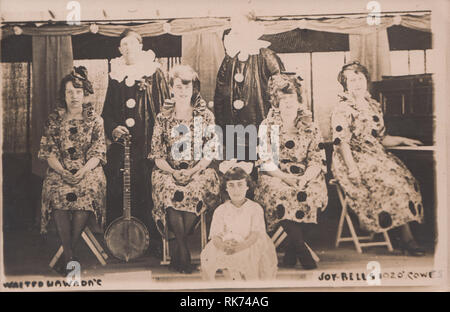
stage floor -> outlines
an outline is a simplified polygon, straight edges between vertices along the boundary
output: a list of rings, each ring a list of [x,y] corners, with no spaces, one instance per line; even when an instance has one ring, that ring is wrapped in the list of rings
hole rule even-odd
[[[304,271],[299,264],[294,269],[279,268],[277,275],[277,281],[285,281],[302,280],[314,273],[316,280],[321,273],[349,271],[360,272],[368,272],[367,264],[371,261],[377,261],[383,271],[406,272],[413,269],[424,270],[434,270],[434,259],[432,247],[427,247],[427,255],[423,257],[416,257],[404,256],[397,250],[391,253],[385,247],[374,247],[366,249],[362,254],[357,253],[352,243],[345,243],[337,249],[330,244],[323,246],[310,245],[320,258],[317,270]],[[115,276],[121,280],[126,279],[128,286],[132,285],[134,279],[142,279],[154,282],[160,282],[166,286],[171,283],[178,288],[186,283],[202,281],[200,271],[189,274],[182,274],[170,271],[167,266],[160,265],[160,256],[150,251],[141,258],[125,263],[111,256],[107,259],[107,266],[102,266],[88,248],[84,241],[80,241],[77,250],[77,256],[81,264],[81,277],[97,277],[110,278]],[[21,233],[5,232],[4,237],[5,242],[4,247],[5,273],[8,280],[25,276],[31,276],[45,278],[61,278],[47,266],[58,247],[58,240],[55,234],[48,235],[46,239],[36,231],[22,231]],[[193,241],[192,256],[198,259],[199,251],[199,244]],[[222,274],[217,274],[217,280],[224,280]]]

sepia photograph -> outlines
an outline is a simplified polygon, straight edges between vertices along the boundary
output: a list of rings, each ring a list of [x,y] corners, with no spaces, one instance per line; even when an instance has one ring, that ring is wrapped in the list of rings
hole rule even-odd
[[[0,226],[0,291],[181,291],[251,289],[261,291],[289,291],[330,289],[379,291],[386,289],[448,291],[448,143],[448,42],[450,2],[443,0],[378,0],[318,1],[214,0],[131,0],[127,1],[85,0],[0,0],[1,33],[0,40],[2,179]],[[263,306],[267,303],[261,295],[240,304]],[[203,304],[189,297],[178,302],[181,308]]]

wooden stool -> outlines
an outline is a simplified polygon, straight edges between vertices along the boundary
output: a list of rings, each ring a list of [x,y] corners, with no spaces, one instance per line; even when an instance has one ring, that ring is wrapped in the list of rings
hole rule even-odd
[[[282,243],[287,236],[287,234],[280,225],[278,228],[272,236],[271,238],[273,243],[274,243],[276,249]],[[311,249],[309,245],[305,242],[306,247],[307,247],[311,254],[313,258],[317,263],[318,261],[319,263],[320,259],[315,252]]]
[[[337,193],[341,204],[342,210],[339,222],[335,246],[337,248],[341,242],[353,241],[353,242],[358,253],[362,253],[362,248],[366,247],[381,246],[386,246],[391,253],[393,248],[387,231],[383,231],[384,241],[377,242],[373,242],[374,234],[373,232],[371,235],[365,236],[357,236],[353,223],[348,213],[348,204],[345,197],[342,189],[340,185],[337,180],[333,179],[328,183],[336,186]],[[342,234],[344,223],[345,220],[350,231],[350,237],[343,237]]]
[[[201,250],[203,250],[207,243],[206,230],[206,226],[205,215],[206,209],[204,209],[200,214],[200,222],[198,223],[195,225],[195,229],[197,227],[199,223],[200,223],[201,235]],[[163,258],[161,262],[159,263],[162,265],[166,265],[170,264],[170,260],[169,241],[165,238],[169,236],[168,233],[168,226],[166,226],[165,229],[166,234],[165,237],[162,237],[163,243]]]
[[[106,265],[106,260],[108,257],[107,253],[104,250],[93,234],[89,227],[85,227],[85,228],[82,233],[81,236],[91,250],[94,254],[100,263],[104,266]],[[61,256],[63,252],[63,247],[62,244],[50,262],[49,265],[50,268],[53,268],[58,260]]]

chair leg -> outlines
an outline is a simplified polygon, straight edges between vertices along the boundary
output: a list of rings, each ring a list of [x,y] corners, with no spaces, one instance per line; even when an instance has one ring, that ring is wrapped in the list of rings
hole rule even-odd
[[[96,238],[88,226],[84,230],[84,231],[92,242],[96,248],[105,260],[109,259],[108,258],[108,255],[103,248]]]
[[[393,248],[391,242],[391,241],[387,232],[388,231],[384,231],[383,234],[384,237],[387,245],[388,250],[391,252],[393,252]]]
[[[356,249],[358,253],[362,253],[362,250],[360,244],[359,239],[354,228],[352,221],[348,213],[345,216],[345,218],[347,222],[348,227],[349,227],[353,242],[354,242],[355,246]]]
[[[335,244],[336,249],[339,246],[342,235],[343,228],[345,217],[347,213],[347,211],[345,203],[342,206],[341,216],[340,216],[337,233]]]
[[[305,245],[310,252],[314,261],[319,262],[320,262],[320,258],[318,256],[306,242],[305,241]]]
[[[100,263],[104,266],[106,265],[106,262],[102,255],[97,249],[94,244],[84,231],[83,231],[81,235],[84,240],[96,257]]]
[[[163,249],[163,258],[161,262],[159,263],[162,265],[168,265],[170,262],[169,245],[169,241],[165,238],[168,237],[168,232],[167,225],[164,230],[165,232],[165,237],[162,237]]]
[[[49,264],[49,267],[52,268],[53,268],[63,253],[63,246],[61,245],[56,253],[53,257]]]
[[[206,223],[205,217],[205,214],[204,211],[201,215],[201,249],[202,251],[205,247],[207,243]]]

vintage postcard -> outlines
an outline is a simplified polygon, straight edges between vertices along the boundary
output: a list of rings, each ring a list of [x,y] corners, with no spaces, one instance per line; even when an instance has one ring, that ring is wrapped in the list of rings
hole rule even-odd
[[[202,290],[252,289],[257,290],[319,290],[328,288],[377,290],[400,289],[448,290],[448,214],[447,193],[448,75],[449,1],[327,0],[162,1],[158,0],[103,1],[1,0],[1,86],[2,196],[0,269],[1,291]],[[250,305],[265,306],[265,297],[248,298]],[[179,306],[208,305],[188,297]]]

